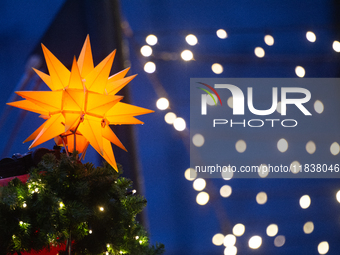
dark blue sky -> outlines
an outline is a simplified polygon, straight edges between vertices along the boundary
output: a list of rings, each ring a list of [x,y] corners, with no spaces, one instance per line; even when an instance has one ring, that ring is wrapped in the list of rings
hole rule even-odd
[[[151,241],[164,243],[168,254],[223,254],[224,247],[213,245],[211,239],[217,233],[229,234],[236,223],[243,223],[246,227],[246,233],[237,239],[236,246],[239,254],[318,254],[317,247],[321,241],[328,241],[330,248],[328,254],[339,254],[340,223],[339,219],[340,205],[335,198],[335,194],[340,188],[339,179],[232,179],[228,181],[221,179],[207,180],[206,190],[212,199],[203,207],[196,203],[197,192],[192,187],[192,183],[184,179],[184,172],[189,166],[190,123],[189,104],[190,78],[296,78],[295,66],[304,66],[307,78],[327,78],[339,76],[339,56],[332,48],[333,40],[340,40],[338,19],[339,7],[335,1],[326,0],[280,1],[259,0],[223,1],[179,1],[147,0],[141,1],[121,1],[122,16],[129,24],[133,35],[126,38],[125,44],[129,49],[131,74],[138,74],[137,78],[129,85],[133,104],[155,110],[153,114],[140,117],[145,124],[135,128],[138,155],[144,178],[145,194],[148,201],[147,212]],[[31,53],[37,48],[65,1],[59,0],[52,3],[37,1],[4,1],[0,10],[0,84],[2,90],[0,98],[0,111],[5,112],[5,106],[25,72],[25,65]],[[331,142],[340,142],[338,124],[329,127],[326,120],[332,120],[338,123],[339,109],[338,91],[328,91],[322,85],[312,97],[322,101],[325,106],[324,114],[314,116],[322,119],[327,127],[313,126],[295,135],[300,139],[293,140],[286,137],[291,146],[285,155],[276,150],[276,140],[269,137],[282,137],[286,135],[283,131],[261,132],[254,134],[250,132],[230,133],[230,148],[226,155],[238,159],[277,158],[291,162],[293,158],[326,163],[340,158],[329,153]],[[29,145],[21,142],[38,127],[36,114],[31,114],[17,122],[22,111],[14,109],[0,124],[0,152],[4,151],[14,126],[21,125],[20,130],[11,144],[7,157],[15,153],[25,153]],[[84,40],[83,33],[89,33],[94,42],[93,51],[103,53],[114,49],[102,49],[101,37],[107,27],[97,21],[96,26],[86,29],[68,40],[55,37],[53,45],[45,45],[56,49],[60,45],[78,49]],[[185,120],[188,128],[182,132],[178,132],[164,121],[164,114],[171,110]],[[153,55],[148,58],[141,57],[139,50],[145,43],[145,36],[155,33],[159,42],[153,47]],[[285,235],[286,241],[282,247],[274,247],[274,237],[266,236],[266,227],[272,223],[278,224],[280,235]],[[248,246],[248,239],[254,235],[261,235],[263,244],[258,250],[251,250]],[[167,95],[171,109],[162,112],[156,108],[157,98]],[[299,198],[306,193],[312,198],[311,206],[303,211],[299,205]],[[235,151],[234,144],[239,138],[247,142],[247,151],[241,155]],[[147,60],[156,63],[156,73],[147,76],[142,67]],[[313,156],[306,153],[305,145],[308,140],[314,140],[318,148]],[[234,190],[229,198],[222,198],[219,194],[220,187],[227,184]],[[184,62],[179,54],[186,49],[193,51],[195,61]],[[65,16],[58,30],[66,30],[77,17]],[[259,191],[267,192],[268,200],[264,205],[257,204],[255,198]],[[314,221],[314,231],[308,235],[303,232],[303,224],[308,221]],[[187,34],[194,34],[198,40],[198,45],[189,46],[184,39]],[[225,71],[218,75],[211,71],[212,63],[220,63]],[[309,29],[316,34],[316,43],[307,42],[306,33]],[[221,28],[227,30],[228,38],[221,40],[216,35],[216,31]],[[266,45],[263,39],[265,34],[271,34],[275,41],[273,46]],[[264,58],[257,58],[254,53],[255,47],[262,47],[266,53]],[[96,153],[90,153],[86,161],[98,161]],[[170,53],[174,60],[165,60],[164,55]],[[86,17],[96,10],[86,9]],[[267,151],[262,144],[273,144]],[[54,143],[46,143],[43,147],[51,147]],[[91,1],[84,1],[84,5],[91,6]],[[70,58],[80,53],[76,51]]]

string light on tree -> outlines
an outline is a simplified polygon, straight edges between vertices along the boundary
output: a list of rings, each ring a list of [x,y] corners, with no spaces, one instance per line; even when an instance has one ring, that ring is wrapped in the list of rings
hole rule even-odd
[[[185,178],[189,181],[191,181],[195,180],[197,176],[197,172],[192,168],[188,168],[188,170],[187,168],[184,174]]]
[[[204,205],[208,203],[210,197],[208,193],[203,191],[199,193],[196,197],[196,202],[200,205]]]
[[[166,110],[169,106],[169,102],[167,98],[161,97],[163,98],[159,98],[156,103],[157,108],[160,110]]]
[[[295,71],[295,72],[298,77],[303,78],[305,75],[305,69],[301,66],[296,66]]]
[[[185,130],[186,126],[186,123],[184,119],[179,117],[177,118],[176,118],[173,124],[174,128],[178,131],[182,131]]]
[[[220,191],[220,195],[225,198],[230,196],[232,193],[232,189],[229,185],[225,185],[221,187]]]
[[[196,35],[191,34],[187,35],[185,39],[188,44],[192,46],[196,45],[198,42],[197,37],[195,36]]]
[[[300,163],[297,161],[293,161],[290,165],[291,172],[294,174],[296,174],[300,172]]]
[[[247,146],[245,141],[243,140],[238,140],[235,145],[235,146],[237,152],[242,153],[245,151]]]
[[[254,50],[255,55],[259,58],[263,58],[265,56],[265,52],[263,48],[261,47],[256,47]]]
[[[236,255],[237,253],[237,247],[233,246],[230,246],[226,247],[224,251],[224,255]]]
[[[171,126],[177,117],[176,114],[172,112],[168,112],[164,117],[166,123],[171,124]]]
[[[277,144],[277,147],[279,151],[283,153],[283,152],[287,151],[288,148],[288,144],[287,140],[286,140],[283,138],[279,140]]]
[[[148,57],[152,55],[152,48],[148,45],[143,45],[145,46],[141,47],[140,51],[141,53],[144,57]]]
[[[312,31],[308,31],[306,34],[306,37],[309,42],[315,42],[316,40],[316,36]]]
[[[334,156],[339,154],[340,150],[340,147],[338,143],[337,142],[333,142],[330,147],[330,151],[333,156],[334,154]]]
[[[233,234],[229,234],[225,236],[223,245],[227,247],[231,246],[234,246],[236,242],[236,238]]]
[[[243,235],[245,231],[245,226],[243,224],[239,223],[234,226],[232,231],[235,236],[239,236],[238,237]]]
[[[271,224],[267,227],[266,231],[267,235],[271,237],[274,237],[278,232],[278,226],[275,224]]]
[[[320,100],[316,100],[314,104],[314,109],[317,113],[321,114],[324,110],[324,106],[322,102]]]
[[[324,242],[320,242],[317,248],[318,248],[318,250],[319,254],[324,255],[322,254],[327,254],[329,250],[329,245],[327,241],[322,241]]]
[[[282,247],[285,243],[285,236],[281,235],[277,236],[274,240],[274,245],[277,247]]]
[[[316,146],[314,142],[312,141],[308,141],[310,142],[307,142],[306,146],[306,150],[309,154],[313,154],[316,150]]]
[[[155,35],[151,34],[147,36],[146,39],[147,44],[152,45],[150,46],[154,46],[156,43],[157,45],[158,39]]]
[[[264,40],[265,42],[268,46],[272,46],[274,44],[274,40],[273,36],[269,35],[265,35]]]
[[[251,249],[257,249],[261,246],[262,242],[262,238],[260,236],[256,235],[254,236],[253,236],[249,239],[248,244]]]
[[[261,178],[265,178],[267,177],[269,173],[269,169],[267,165],[265,164],[261,164],[258,169],[258,174]]]
[[[266,203],[267,201],[267,194],[264,192],[259,192],[256,197],[256,200],[258,204],[262,205]]]
[[[303,230],[305,234],[309,234],[313,232],[314,228],[314,226],[313,222],[309,221],[311,222],[306,222],[303,227]]]
[[[340,203],[340,189],[336,194],[336,198],[339,203]]]
[[[340,42],[338,41],[334,41],[332,45],[334,51],[336,52],[340,52]]]
[[[221,74],[223,71],[223,66],[218,63],[214,63],[211,68],[214,73],[217,74]]]
[[[197,191],[202,191],[206,186],[206,181],[202,178],[197,178],[193,183],[193,188]]]
[[[184,61],[189,61],[193,59],[193,53],[189,50],[184,50],[183,52],[182,50],[181,57]]]
[[[221,39],[224,39],[228,37],[227,33],[224,29],[220,29],[216,31],[216,35]]]
[[[212,243],[217,246],[221,246],[223,244],[224,240],[224,235],[220,233],[218,233],[214,235],[212,239]]]
[[[144,71],[148,73],[154,73],[156,69],[156,66],[154,62],[148,61],[150,62],[145,63],[144,67]]]
[[[308,195],[304,195],[300,198],[299,202],[302,209],[306,209],[310,206],[311,202],[311,200],[309,196]]]
[[[193,144],[197,147],[202,147],[205,141],[204,137],[202,136],[204,135],[199,134],[195,134],[192,138],[192,140]]]

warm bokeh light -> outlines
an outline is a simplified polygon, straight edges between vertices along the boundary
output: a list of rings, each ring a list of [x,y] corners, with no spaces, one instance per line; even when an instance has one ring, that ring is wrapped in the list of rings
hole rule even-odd
[[[192,168],[188,168],[188,170],[187,168],[184,174],[185,178],[189,181],[191,181],[195,180],[197,176],[197,172]]]
[[[277,104],[277,108],[276,109],[278,113],[281,113],[281,102],[278,102]]]
[[[199,147],[203,146],[203,145],[205,141],[205,140],[203,136],[204,135],[199,134],[195,134],[192,138],[192,140],[193,144],[197,147]]]
[[[144,57],[148,57],[151,56],[152,52],[152,48],[150,46],[146,45],[143,45],[145,46],[141,47],[140,51],[141,53]]]
[[[233,173],[232,169],[228,166],[227,168],[223,168],[223,171],[221,173],[222,178],[225,180],[229,180],[233,177]]]
[[[154,73],[156,69],[156,67],[155,63],[151,62],[147,62],[144,66],[144,71],[148,73]]]
[[[321,114],[324,110],[324,106],[322,102],[320,100],[316,100],[314,104],[314,109],[317,113]]]
[[[340,42],[338,41],[334,41],[332,45],[334,51],[339,52],[340,52]]]
[[[104,210],[104,208],[103,207],[99,207],[99,210],[103,212]]]
[[[309,154],[313,154],[316,150],[316,146],[314,142],[312,141],[308,141],[310,142],[307,142],[306,146],[306,150]]]
[[[300,163],[297,161],[293,161],[290,166],[290,169],[293,174],[296,174],[300,172]]]
[[[255,55],[259,58],[263,58],[265,56],[265,52],[263,48],[259,47],[256,47],[254,51]]]
[[[305,75],[305,69],[301,66],[296,66],[295,71],[295,72],[298,77],[303,78]]]
[[[271,224],[267,227],[266,232],[266,234],[271,237],[273,237],[277,235],[278,231],[278,226],[275,224]]]
[[[264,39],[265,43],[269,46],[272,46],[274,43],[274,38],[270,35],[265,35]]]
[[[208,203],[209,199],[210,198],[208,193],[206,192],[200,192],[196,197],[196,202],[200,205],[204,205]]]
[[[300,198],[299,202],[302,209],[306,209],[310,206],[311,202],[311,200],[309,196],[308,195],[304,195]]]
[[[193,53],[189,50],[184,50],[183,52],[182,50],[181,56],[183,60],[188,61],[192,60],[193,58]]]
[[[329,245],[327,241],[322,241],[324,242],[320,242],[318,246],[318,250],[319,254],[326,254],[329,250]]]
[[[223,71],[223,66],[218,63],[214,63],[211,68],[214,73],[217,74],[221,74]]]
[[[233,108],[233,97],[232,96],[228,98],[227,103],[230,108]]]
[[[223,245],[227,247],[231,246],[234,246],[236,242],[236,238],[233,234],[229,234],[225,236]]]
[[[247,146],[246,147],[246,142],[243,140],[238,140],[235,145],[235,147],[237,151],[237,152],[242,153],[245,151]]]
[[[330,152],[334,155],[335,155],[339,154],[340,150],[340,147],[338,143],[337,142],[333,142],[331,146],[330,147]]]
[[[281,235],[277,236],[274,240],[274,245],[277,247],[282,247],[285,243],[285,236]]]
[[[193,183],[193,188],[197,191],[202,191],[206,186],[206,181],[202,178],[197,178]]]
[[[214,235],[212,239],[212,243],[217,246],[221,246],[223,244],[224,240],[224,235],[220,233],[218,233]]]
[[[215,94],[211,93],[211,94],[215,100],[215,102],[210,95],[208,96],[207,97],[207,101],[206,101],[208,105],[213,106],[215,106],[215,103],[216,101],[218,105],[219,103],[217,96]]]
[[[315,42],[316,40],[316,36],[313,32],[309,31],[306,33],[306,36],[307,40],[311,42]]]
[[[236,255],[237,253],[237,247],[233,246],[230,246],[226,247],[224,251],[224,255]]]
[[[219,29],[219,31],[218,29],[216,33],[217,35],[220,39],[224,39],[228,37],[227,32],[223,29]]]
[[[222,186],[220,190],[220,194],[221,196],[227,198],[225,197],[229,197],[232,193],[232,189],[229,185],[225,185],[223,186]]]
[[[196,45],[198,42],[197,37],[195,36],[196,35],[191,34],[187,35],[185,39],[188,44],[192,46]]]
[[[234,235],[237,236],[242,236],[244,234],[245,230],[245,226],[243,224],[239,223],[237,224],[233,227],[233,231],[232,229]]]
[[[277,147],[279,151],[283,153],[283,152],[287,151],[288,148],[288,144],[287,140],[286,140],[283,138],[279,140],[277,144]]]
[[[311,222],[306,222],[303,227],[303,230],[305,234],[309,234],[313,232],[314,228],[314,226],[313,222],[309,221]]]
[[[265,164],[261,164],[259,167],[258,175],[262,178],[263,178],[267,177],[269,173],[269,169],[267,165]]]
[[[164,117],[166,123],[171,124],[171,126],[177,117],[176,114],[172,112],[168,112]]]
[[[178,131],[182,131],[185,130],[186,126],[186,123],[184,119],[179,117],[177,118],[176,118],[173,124],[174,128]]]
[[[249,247],[252,249],[257,249],[261,246],[262,242],[262,238],[261,237],[256,235],[256,236],[251,237],[248,242]]]
[[[261,205],[266,203],[267,201],[267,194],[264,192],[259,192],[256,197],[256,200],[258,204],[262,204]]]
[[[153,46],[153,45],[157,44],[158,40],[156,36],[152,34],[151,34],[146,37],[146,41],[149,45]]]
[[[161,97],[163,98],[159,98],[156,103],[157,108],[160,110],[164,110],[168,108],[169,106],[169,102],[167,98]]]
[[[339,203],[340,203],[340,189],[336,194],[336,198]]]

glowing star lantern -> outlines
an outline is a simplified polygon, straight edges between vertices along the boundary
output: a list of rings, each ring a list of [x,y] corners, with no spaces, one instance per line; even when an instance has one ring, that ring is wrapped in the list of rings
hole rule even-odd
[[[84,157],[89,144],[117,171],[117,167],[111,144],[112,143],[125,150],[126,149],[111,129],[109,125],[131,124],[142,124],[144,123],[134,117],[136,116],[153,112],[154,111],[120,102],[123,97],[115,95],[120,90],[137,75],[125,77],[129,69],[128,68],[109,77],[110,72],[114,57],[115,51],[111,53],[100,63],[94,68],[89,36],[87,36],[79,57],[77,62],[74,57],[71,72],[42,44],[43,51],[49,72],[49,75],[35,69],[34,70],[52,91],[22,91],[20,92],[15,92],[26,100],[7,103],[9,105],[37,113],[39,113],[41,118],[47,119],[36,131],[27,138],[24,142],[33,141],[29,148],[33,148],[48,140],[55,138],[57,145],[63,145],[68,152],[73,152],[75,148]]]

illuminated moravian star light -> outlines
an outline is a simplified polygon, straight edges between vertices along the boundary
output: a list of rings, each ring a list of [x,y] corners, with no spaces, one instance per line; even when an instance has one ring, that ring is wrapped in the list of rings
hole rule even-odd
[[[48,69],[49,75],[35,69],[34,70],[52,91],[21,91],[16,93],[26,100],[7,103],[9,105],[37,113],[46,121],[23,142],[33,141],[29,148],[35,147],[53,138],[58,145],[64,145],[70,153],[76,149],[83,157],[89,144],[117,171],[117,166],[111,144],[112,143],[125,150],[123,145],[108,125],[135,124],[144,124],[134,116],[136,116],[153,112],[154,111],[120,102],[124,96],[115,95],[137,75],[125,77],[130,68],[128,68],[109,77],[110,72],[116,51],[112,52],[94,68],[89,36],[87,37],[77,61],[75,57],[70,72],[43,44],[42,47]]]

